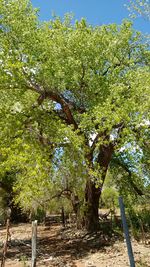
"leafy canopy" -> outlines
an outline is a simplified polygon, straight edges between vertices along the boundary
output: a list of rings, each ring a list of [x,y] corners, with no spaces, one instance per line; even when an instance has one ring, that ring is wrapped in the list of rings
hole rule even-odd
[[[15,167],[18,177],[15,189],[20,193],[19,201],[26,203],[36,196],[36,201],[47,194],[44,188],[49,188],[50,192],[59,185],[63,185],[61,178],[60,183],[56,184],[56,178],[61,177],[61,167],[63,163],[67,165],[71,175],[80,181],[89,175],[94,179],[101,181],[101,165],[98,160],[100,151],[111,144],[116,155],[124,152],[120,149],[130,143],[135,144],[140,151],[143,144],[143,139],[148,140],[148,130],[150,98],[149,83],[150,85],[149,66],[150,55],[147,45],[143,44],[141,34],[133,30],[131,21],[125,21],[120,25],[113,24],[93,27],[83,19],[72,24],[70,15],[66,15],[64,19],[56,18],[48,22],[39,22],[37,12],[28,0],[0,0],[0,60],[1,64],[0,73],[1,77],[0,84],[0,114],[1,118],[0,125],[0,132],[1,174]],[[76,175],[77,165],[79,174]],[[71,163],[72,154],[74,164]],[[65,176],[65,169],[62,170]]]

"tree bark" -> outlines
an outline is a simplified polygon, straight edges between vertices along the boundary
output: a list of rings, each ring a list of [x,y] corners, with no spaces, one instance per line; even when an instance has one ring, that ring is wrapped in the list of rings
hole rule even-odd
[[[85,210],[85,228],[89,231],[96,231],[99,227],[99,217],[98,215],[99,201],[101,193],[101,188],[96,188],[96,186],[94,182],[93,182],[89,179],[87,182],[85,192],[85,199],[86,203]]]
[[[113,146],[114,145],[110,144],[106,146],[104,146],[104,145],[100,147],[100,151],[98,157],[97,156],[97,161],[99,164],[102,171],[101,182],[98,188],[96,184],[89,176],[89,179],[87,181],[85,191],[85,217],[84,215],[85,222],[85,226],[88,231],[97,231],[99,227],[99,216],[98,212],[99,206],[99,202],[103,185],[104,183],[107,172],[108,167],[113,153]],[[93,166],[93,164],[89,164],[92,166]]]

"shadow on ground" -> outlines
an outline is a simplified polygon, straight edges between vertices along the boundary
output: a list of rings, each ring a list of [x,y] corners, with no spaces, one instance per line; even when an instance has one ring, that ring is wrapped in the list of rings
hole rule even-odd
[[[103,230],[93,233],[88,233],[83,230],[78,230],[73,227],[69,227],[63,228],[59,225],[52,225],[51,227],[47,227],[41,226],[38,227],[37,250],[37,256],[38,262],[45,262],[50,260],[53,266],[64,266],[57,263],[55,263],[57,258],[61,263],[71,262],[73,267],[73,262],[86,256],[90,253],[94,253],[98,251],[104,252],[106,251],[106,247],[112,245],[118,238],[118,236],[110,231],[110,229],[105,228],[105,234]],[[19,228],[15,227],[13,229],[14,233],[12,236],[12,240],[8,244],[7,259],[14,260],[21,260],[23,257],[27,260],[31,260],[31,238],[26,238],[25,234],[23,235],[22,227],[20,230],[20,236],[18,236]],[[31,227],[30,224],[26,230],[31,237],[30,231]],[[2,252],[0,256],[2,256]],[[55,260],[55,262],[52,261]]]

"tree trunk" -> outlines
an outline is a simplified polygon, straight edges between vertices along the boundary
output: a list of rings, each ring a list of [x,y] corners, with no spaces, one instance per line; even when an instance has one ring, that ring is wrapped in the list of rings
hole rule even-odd
[[[94,231],[98,230],[99,226],[99,217],[98,215],[99,201],[101,193],[101,188],[96,188],[95,183],[90,180],[88,181],[87,182],[85,192],[85,199],[86,203],[85,212],[85,226],[88,231]]]
[[[113,150],[113,146],[110,142],[110,144],[106,146],[104,145],[100,147],[100,151],[98,156],[97,161],[99,163],[102,173],[101,179],[102,181],[99,187],[97,189],[96,183],[94,182],[89,178],[87,181],[85,191],[85,201],[86,205],[85,210],[85,226],[88,231],[97,231],[99,227],[99,217],[98,213],[99,203],[100,198],[102,189],[105,179],[108,167],[112,156]],[[89,162],[90,166],[93,166],[93,162],[92,162]],[[91,161],[94,159],[89,157],[90,160],[91,158]]]
[[[75,213],[76,221],[76,225],[77,229],[80,229],[82,225],[82,220],[80,212],[80,207],[81,205],[78,195],[77,195],[73,193],[72,192],[71,199],[72,205],[74,213]]]

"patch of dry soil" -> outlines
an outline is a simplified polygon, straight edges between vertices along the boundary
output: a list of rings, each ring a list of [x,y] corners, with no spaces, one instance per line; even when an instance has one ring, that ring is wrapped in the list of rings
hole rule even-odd
[[[101,233],[97,234],[87,234],[83,231],[79,231],[69,228],[65,230],[59,225],[54,225],[50,227],[38,226],[37,255],[38,255],[37,262],[37,267],[76,267],[129,267],[129,265],[125,243],[114,238],[113,243],[108,237],[104,237]],[[10,230],[11,234],[11,240],[9,243],[5,267],[26,267],[31,266],[31,224],[21,224],[16,226],[12,226]],[[146,245],[133,241],[133,249],[136,263],[136,267],[150,267],[150,244]],[[2,243],[5,239],[5,229],[0,227],[0,258],[2,255]]]

